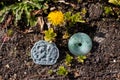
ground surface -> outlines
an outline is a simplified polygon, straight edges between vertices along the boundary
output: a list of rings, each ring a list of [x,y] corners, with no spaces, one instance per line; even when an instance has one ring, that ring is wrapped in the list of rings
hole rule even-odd
[[[63,46],[68,44],[65,41],[59,39],[56,43],[60,51],[60,57],[55,65],[50,66],[46,66],[36,65],[32,60],[30,56],[30,51],[32,47],[35,42],[41,39],[41,36],[39,32],[32,33],[26,34],[21,33],[18,31],[13,27],[15,31],[13,37],[8,41],[4,44],[0,51],[0,80],[36,80],[51,79],[70,80],[120,80],[120,23],[119,19],[118,22],[114,16],[113,17],[107,16],[108,17],[102,16],[101,18],[101,14],[103,13],[102,9],[99,9],[99,5],[105,5],[114,6],[104,2],[100,1],[96,2],[92,0],[87,0],[86,2],[82,1],[81,3],[77,4],[79,7],[83,7],[87,8],[88,12],[88,16],[84,18],[89,21],[88,22],[83,24],[84,23],[79,23],[72,27],[71,29],[71,33],[81,31],[89,34],[93,41],[93,47],[90,54],[87,55],[87,58],[83,64],[79,63],[76,61],[73,62],[71,67],[67,67],[70,71],[70,73],[66,76],[59,76],[54,73],[52,75],[48,74],[48,70],[52,69],[55,70],[61,65],[65,65],[63,64],[65,57],[65,51],[68,51],[67,47]],[[2,43],[2,36],[4,35],[5,29],[0,24],[0,46]],[[59,30],[58,28],[58,32],[62,31],[61,27]],[[71,1],[71,2],[75,4],[75,3]],[[98,7],[97,9],[95,8]],[[60,45],[63,44],[65,45]]]

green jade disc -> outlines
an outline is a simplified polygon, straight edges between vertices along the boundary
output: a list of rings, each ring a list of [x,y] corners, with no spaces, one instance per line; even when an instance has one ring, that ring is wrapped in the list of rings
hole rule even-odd
[[[76,33],[70,37],[69,41],[68,42],[68,47],[71,53],[77,56],[83,55],[87,55],[85,54],[89,53],[92,48],[92,41],[90,37],[86,34],[84,33],[79,32],[77,33]]]

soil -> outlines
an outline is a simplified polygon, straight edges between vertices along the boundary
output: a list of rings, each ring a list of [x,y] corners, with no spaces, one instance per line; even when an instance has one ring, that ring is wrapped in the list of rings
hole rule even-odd
[[[71,0],[68,2],[74,4],[78,7],[75,7],[75,11],[80,11],[81,8],[86,8],[88,12],[86,16],[84,16],[84,19],[88,22],[84,23],[77,23],[72,27],[69,30],[70,33],[73,34],[77,32],[84,32],[88,34],[92,38],[93,42],[93,47],[91,51],[87,56],[87,58],[84,63],[79,63],[75,60],[76,61],[73,61],[71,66],[64,66],[69,70],[69,74],[66,76],[60,76],[55,73],[58,68],[60,65],[64,65],[65,55],[66,57],[66,52],[68,52],[67,44],[67,40],[61,40],[62,35],[62,31],[65,31],[61,28],[58,28],[56,32],[59,34],[56,39],[56,42],[55,42],[58,47],[60,51],[60,56],[56,64],[49,66],[38,65],[33,62],[30,55],[30,51],[35,42],[40,40],[42,37],[40,33],[37,29],[37,26],[34,31],[35,32],[29,33],[23,33],[23,30],[18,30],[15,26],[11,24],[7,25],[8,28],[12,28],[14,30],[14,34],[13,35],[9,40],[4,43],[0,51],[0,80],[46,80],[50,79],[59,80],[120,80],[120,20],[117,20],[117,18],[118,17],[109,15],[110,16],[103,16],[103,9],[100,7],[106,5],[113,7],[118,7],[111,4],[107,3],[107,1],[95,0],[84,0],[79,3],[74,2]],[[2,45],[3,37],[4,36],[6,32],[6,28],[2,28],[4,24],[7,24],[6,21],[0,25],[0,45]],[[64,7],[63,12],[68,11],[68,6],[71,7],[71,6],[60,3],[58,5]],[[54,70],[53,74],[48,74],[48,70]]]

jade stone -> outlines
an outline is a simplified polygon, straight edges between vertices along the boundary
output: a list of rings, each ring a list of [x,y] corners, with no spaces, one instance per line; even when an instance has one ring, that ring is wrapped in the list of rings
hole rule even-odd
[[[84,33],[79,32],[74,34],[70,37],[70,38],[68,42],[68,47],[70,52],[74,55],[78,56],[83,55],[87,55],[85,54],[89,53],[92,48],[92,41],[90,37],[86,34]]]
[[[36,42],[32,48],[31,51],[31,56],[34,62],[34,63],[42,65],[51,65],[55,64],[59,56],[59,51],[55,44],[56,43],[50,43],[46,41],[42,40],[41,40],[37,42]]]

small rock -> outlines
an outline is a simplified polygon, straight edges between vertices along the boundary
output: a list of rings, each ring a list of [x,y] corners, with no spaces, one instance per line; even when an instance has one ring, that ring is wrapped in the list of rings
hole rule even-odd
[[[25,76],[27,73],[28,72],[24,72]]]
[[[100,17],[102,13],[103,12],[102,5],[101,6],[98,2],[97,4],[92,4],[89,9],[89,17],[92,19],[96,19]]]
[[[114,58],[113,62],[115,63],[116,61]]]
[[[7,68],[10,68],[9,64],[8,64],[4,66]]]

